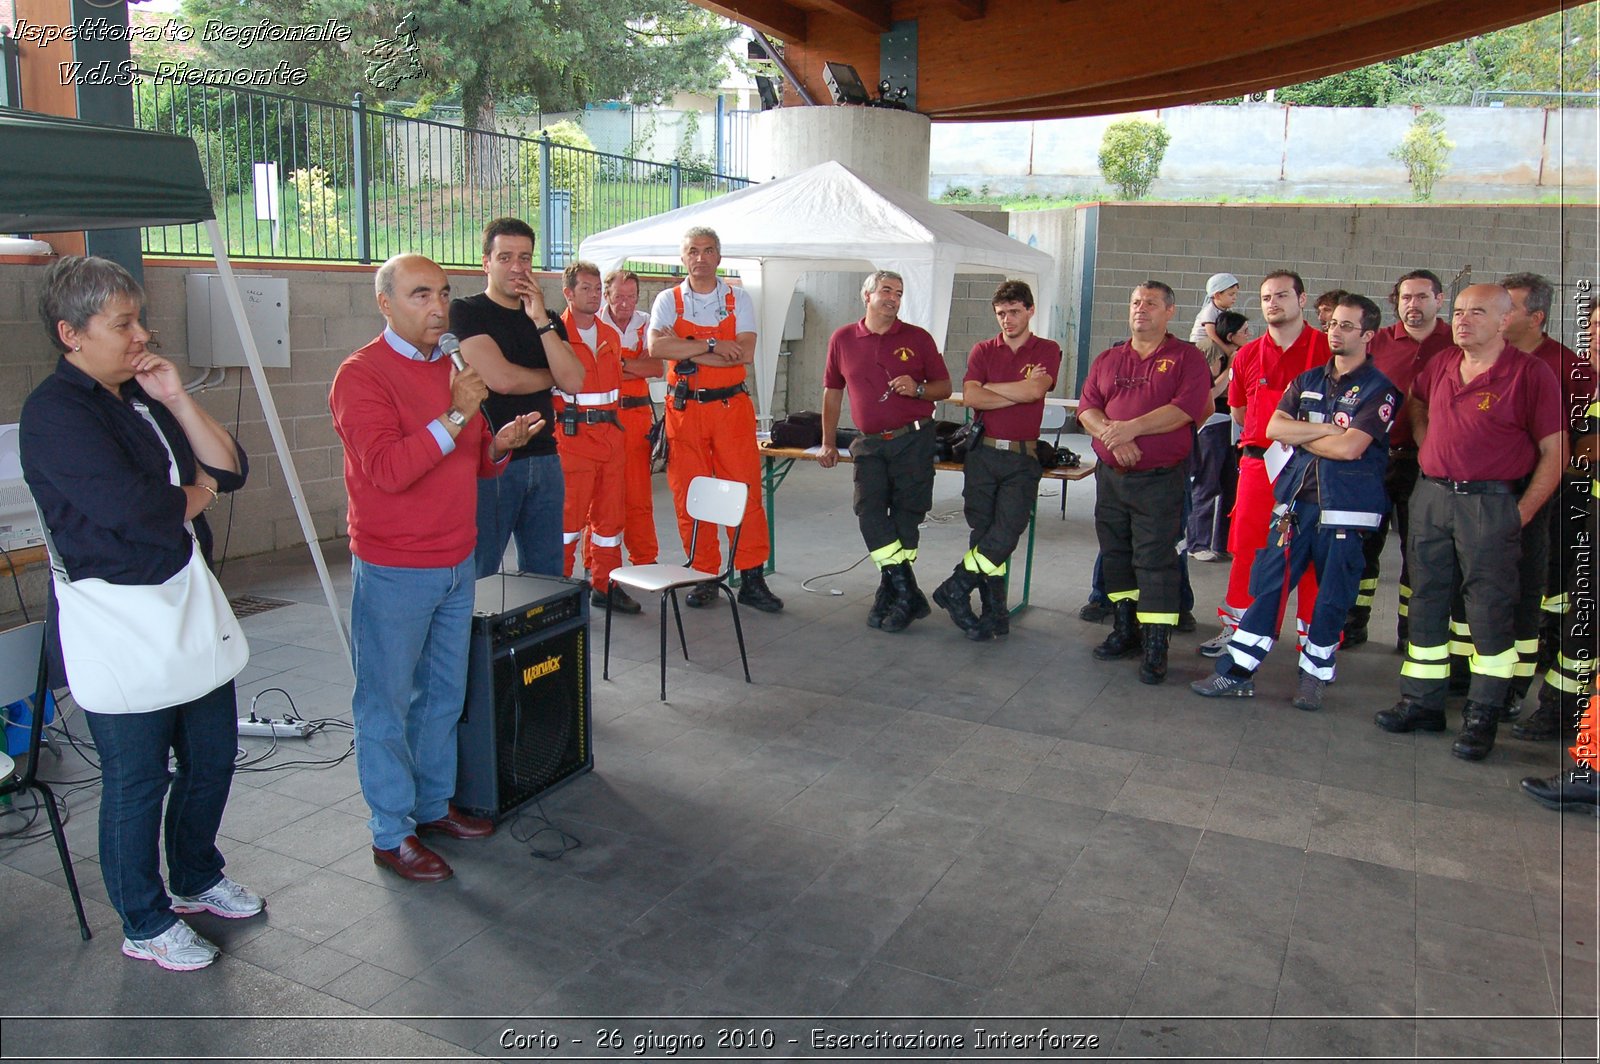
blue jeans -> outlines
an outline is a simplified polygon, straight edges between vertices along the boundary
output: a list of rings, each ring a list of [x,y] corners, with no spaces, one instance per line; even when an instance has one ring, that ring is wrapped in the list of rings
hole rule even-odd
[[[215,842],[230,788],[237,748],[237,711],[233,681],[191,702],[146,713],[112,714],[84,712],[100,757],[103,776],[99,821],[100,865],[111,903],[121,917],[126,938],[140,940],[160,935],[178,921],[160,875],[159,849],[163,801],[166,797],[165,836],[168,872],[173,893],[188,897],[203,893],[223,879],[224,860]],[[169,752],[176,757],[176,773],[168,774]]]
[[[478,579],[499,573],[508,542],[515,536],[519,571],[562,577],[565,571],[562,532],[562,524],[565,490],[559,455],[553,454],[513,459],[502,476],[479,481],[476,512],[478,536],[474,567]]]
[[[372,813],[369,823],[376,848],[394,849],[421,824],[444,817],[456,784],[457,726],[463,711],[475,583],[472,558],[446,568],[406,568],[375,565],[355,558],[351,626],[355,681],[352,705],[358,774],[364,797]]]

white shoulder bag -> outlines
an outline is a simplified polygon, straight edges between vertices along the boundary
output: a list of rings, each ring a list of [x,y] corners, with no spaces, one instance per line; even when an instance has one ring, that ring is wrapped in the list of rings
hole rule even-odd
[[[142,713],[186,703],[212,691],[240,673],[249,660],[248,642],[221,588],[204,559],[188,521],[191,549],[188,565],[160,585],[117,585],[98,578],[70,579],[41,516],[59,610],[59,636],[70,690],[76,702],[85,710],[107,714]],[[133,405],[152,425],[169,453],[171,483],[179,484],[176,460],[159,427],[141,403]]]

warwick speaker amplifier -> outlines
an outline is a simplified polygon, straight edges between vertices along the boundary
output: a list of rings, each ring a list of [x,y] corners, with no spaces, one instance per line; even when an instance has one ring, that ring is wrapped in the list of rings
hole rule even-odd
[[[458,733],[458,770],[455,803],[469,812],[498,821],[526,803],[593,768],[587,640],[589,612],[587,585],[566,579],[501,574],[478,580],[471,638],[466,702]]]

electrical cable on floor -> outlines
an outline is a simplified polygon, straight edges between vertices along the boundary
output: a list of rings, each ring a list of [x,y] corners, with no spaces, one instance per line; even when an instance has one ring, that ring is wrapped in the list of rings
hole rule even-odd
[[[811,582],[841,575],[851,571],[869,558],[871,553],[864,554],[848,567],[834,572],[818,574],[808,578],[800,584],[802,590],[814,594],[824,594],[823,590],[810,587]],[[825,593],[834,596],[842,596],[844,591],[834,588],[829,588]]]
[[[537,859],[547,861],[556,861],[561,859],[569,852],[583,846],[581,839],[554,825],[542,809],[542,802],[534,801],[535,813],[520,812],[514,817],[509,829],[511,836],[520,843],[530,846],[529,855]],[[535,844],[536,840],[551,832],[556,836],[558,845],[553,847],[541,847]],[[530,819],[534,824],[541,825],[529,832],[522,828],[524,818]]]

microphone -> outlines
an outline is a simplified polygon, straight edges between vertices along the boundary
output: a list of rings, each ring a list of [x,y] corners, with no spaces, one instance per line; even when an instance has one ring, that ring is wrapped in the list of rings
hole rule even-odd
[[[460,352],[460,340],[451,332],[445,332],[440,337],[438,343],[439,348],[448,356],[457,372],[461,372],[467,370],[467,364]]]

